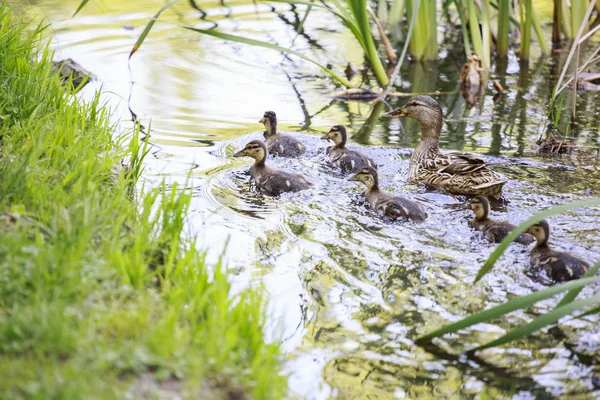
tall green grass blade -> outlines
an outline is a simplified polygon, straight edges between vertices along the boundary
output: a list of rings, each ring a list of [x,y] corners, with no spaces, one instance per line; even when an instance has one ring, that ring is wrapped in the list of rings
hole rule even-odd
[[[501,317],[511,312],[529,307],[540,301],[550,298],[561,292],[581,288],[588,284],[600,281],[600,277],[592,277],[581,279],[558,285],[524,296],[520,296],[505,303],[472,315],[427,334],[422,336],[416,340],[423,341],[438,337],[448,333],[453,333],[463,329]]]
[[[404,14],[406,4],[406,0],[392,0],[392,5],[391,5],[389,18],[391,24],[398,24],[401,20]]]
[[[261,41],[223,33],[211,30],[207,30],[184,26],[184,28],[193,31],[226,40],[275,50],[285,53],[294,55],[318,66],[330,75],[334,79],[341,84],[349,88],[354,87],[350,82],[325,66],[299,52],[276,45]]]
[[[389,17],[389,13],[387,4],[387,0],[380,0],[378,1],[377,12],[377,16],[380,21],[384,23],[388,21]]]
[[[425,0],[427,5],[427,16],[428,28],[427,51],[427,60],[437,60],[438,56],[437,29],[437,0]]]
[[[475,351],[498,346],[514,341],[529,335],[546,326],[555,323],[561,318],[574,312],[578,311],[587,306],[600,302],[600,294],[589,298],[571,303],[542,315],[534,320],[524,325],[517,327],[501,337],[495,340],[470,351]]]
[[[384,87],[388,84],[388,76],[379,56],[378,51],[373,39],[369,22],[369,16],[367,10],[367,5],[366,0],[347,0],[350,5],[351,10],[360,32],[366,48],[365,51],[375,75],[381,86]]]
[[[570,290],[557,305],[556,308],[559,308],[568,304],[572,302],[579,294],[583,288],[583,287],[576,289]],[[590,269],[584,274],[582,278],[586,278],[595,276],[597,272],[600,268],[600,261]]]
[[[462,4],[459,0],[452,0],[454,3],[458,13],[460,22],[461,23],[463,39],[465,50],[466,55],[470,55],[472,53],[470,44],[468,27],[467,18],[464,11]]]
[[[560,9],[561,11],[560,18],[561,22],[561,26],[566,38],[572,39],[574,34],[571,28],[571,19],[570,10],[567,4],[567,0],[555,0],[560,1],[561,5]]]
[[[586,24],[585,28],[583,32],[586,32],[588,28],[587,25],[587,20],[585,16],[588,4],[592,4],[595,2],[589,2],[589,0],[571,0],[571,31],[574,32],[578,30],[582,24]]]
[[[543,35],[543,33],[540,22],[534,9],[532,9],[532,15],[531,15],[533,27],[535,33],[542,52],[544,54],[549,54],[550,52],[549,46]]]
[[[482,35],[482,52],[483,50],[482,61],[483,67],[486,71],[490,69],[491,63],[490,59],[491,55],[491,37],[490,20],[491,16],[490,11],[490,4],[489,0],[482,0],[481,5],[481,13]]]
[[[129,60],[133,55],[141,46],[155,23],[162,13],[164,11],[179,1],[180,0],[173,0],[166,4],[154,15],[150,21],[146,26],[138,38],[131,51],[129,55]]]
[[[514,229],[495,249],[479,271],[475,279],[474,283],[478,282],[482,277],[490,271],[499,257],[503,254],[506,249],[517,237],[521,233],[527,228],[545,218],[571,210],[586,207],[600,205],[600,198],[593,198],[562,205],[544,210],[537,213]]]
[[[400,56],[395,66],[390,78],[388,85],[381,94],[380,98],[385,98],[387,95],[396,78],[400,74],[400,69],[405,59],[410,44],[410,40],[412,36],[416,22],[417,13],[413,13],[410,22],[408,30],[406,39]]]
[[[498,56],[502,57],[506,57],[508,54],[509,28],[510,5],[509,2],[511,0],[499,0],[498,33],[497,41],[496,45],[496,49]]]
[[[513,17],[512,12],[511,13],[512,8],[509,0],[509,20],[512,25],[514,25],[514,27],[518,29],[520,28],[520,24],[518,20]],[[492,0],[490,3],[491,7],[499,11],[500,7],[497,3]],[[501,1],[503,0],[499,0]]]
[[[411,20],[416,13],[417,17],[417,23],[414,28],[414,31],[410,39],[410,48],[412,56],[418,60],[433,60],[437,59],[437,4],[435,0],[410,0],[408,3],[408,15]]]
[[[79,5],[78,7],[72,16],[72,18],[76,16],[80,11],[89,1],[90,0],[83,0]]]
[[[468,16],[471,39],[473,46],[473,51],[479,56],[483,58],[483,51],[482,38],[480,32],[479,25],[479,21],[477,15],[477,11],[473,0],[467,0],[468,6],[467,10],[468,12]]]
[[[575,319],[577,319],[585,317],[590,315],[599,314],[600,312],[600,306],[591,309],[581,314],[574,318]]]
[[[306,9],[305,13],[299,24],[297,28],[297,34],[299,34],[302,32],[303,28],[304,25],[314,5],[314,0],[310,0],[309,4]]]
[[[531,39],[532,15],[532,0],[525,0],[524,5],[523,2],[518,3],[520,7],[521,23],[522,28],[521,31],[520,56],[521,60],[529,60],[530,55]]]

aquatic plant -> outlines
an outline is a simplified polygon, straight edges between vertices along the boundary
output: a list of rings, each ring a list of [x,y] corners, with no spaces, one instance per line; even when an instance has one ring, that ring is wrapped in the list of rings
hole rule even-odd
[[[31,27],[19,17],[13,17],[5,1],[0,6],[0,183],[0,367],[0,398],[91,398],[154,397],[149,389],[167,384],[183,397],[221,398],[226,394],[242,392],[254,398],[283,398],[286,378],[280,377],[279,345],[265,343],[263,334],[264,304],[259,290],[244,290],[234,296],[223,264],[209,265],[183,232],[191,194],[179,186],[161,185],[136,192],[148,143],[140,141],[138,128],[120,137],[109,120],[109,110],[104,108],[98,93],[87,103],[75,97],[69,85],[64,85],[52,68],[52,55],[47,45],[39,50],[43,26]]]
[[[546,326],[555,323],[561,318],[568,315],[572,315],[600,302],[600,295],[595,295],[586,299],[574,301],[585,285],[600,281],[600,277],[595,276],[600,268],[599,260],[581,279],[558,285],[524,296],[520,296],[505,303],[484,311],[469,316],[418,338],[421,342],[430,340],[448,333],[453,333],[480,323],[503,317],[513,311],[529,307],[540,301],[550,298],[565,291],[569,291],[557,305],[555,309],[540,316],[528,323],[513,329],[499,338],[468,351],[472,352],[501,345],[527,336]],[[550,208],[537,213],[516,228],[500,243],[480,269],[475,279],[475,283],[491,270],[498,259],[517,236],[530,226],[548,217],[571,210],[586,207],[600,205],[600,198],[594,198]],[[575,318],[580,318],[587,315],[600,313],[600,307],[595,307],[580,314]]]
[[[600,47],[599,45],[582,66],[579,65],[579,56],[581,46],[595,33],[600,29],[600,25],[595,26],[593,29],[585,33],[588,29],[589,20],[595,7],[595,2],[590,2],[583,19],[578,27],[577,33],[573,41],[568,55],[558,80],[553,90],[552,96],[548,108],[548,113],[552,121],[557,115],[560,116],[560,110],[564,99],[561,97],[565,88],[571,84],[573,88],[571,96],[571,122],[575,121],[578,75],[584,71],[590,66],[600,61]],[[574,62],[573,69],[573,76],[563,84],[565,78],[572,61]],[[558,103],[559,110],[555,110]],[[560,102],[556,101],[560,96]]]
[[[411,20],[413,14],[416,14],[416,23],[413,35],[409,38],[411,55],[417,60],[437,60],[438,56],[437,29],[437,0],[408,0],[406,9],[407,11],[407,19]]]

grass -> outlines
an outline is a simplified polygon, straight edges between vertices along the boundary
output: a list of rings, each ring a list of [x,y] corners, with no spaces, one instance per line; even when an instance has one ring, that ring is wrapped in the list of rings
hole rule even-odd
[[[285,394],[285,378],[280,375],[279,345],[263,342],[264,306],[259,291],[247,290],[233,296],[223,265],[208,266],[192,241],[182,235],[191,194],[174,185],[143,191],[136,195],[133,190],[140,176],[145,147],[134,132],[118,139],[98,96],[88,104],[77,100],[51,69],[52,53],[40,45],[41,26],[31,26],[0,4],[0,232],[0,398],[150,398],[155,390],[173,390],[183,397],[281,399]]]

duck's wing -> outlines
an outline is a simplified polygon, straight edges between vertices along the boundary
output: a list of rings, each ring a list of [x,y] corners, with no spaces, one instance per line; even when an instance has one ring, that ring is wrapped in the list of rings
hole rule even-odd
[[[476,171],[487,168],[486,167],[485,161],[476,155],[470,153],[456,152],[451,152],[453,153],[441,154],[434,158],[425,160],[424,166],[429,170],[433,170],[439,173],[444,173],[460,175],[463,174],[470,174]]]

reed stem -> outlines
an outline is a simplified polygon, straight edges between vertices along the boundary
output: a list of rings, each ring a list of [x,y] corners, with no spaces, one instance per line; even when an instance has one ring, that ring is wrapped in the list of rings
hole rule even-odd
[[[534,31],[536,34],[537,39],[543,54],[549,54],[550,52],[549,46],[544,37],[540,22],[534,9],[532,9],[531,17]]]
[[[473,47],[473,50],[478,56],[483,57],[483,52],[482,39],[479,28],[479,23],[476,9],[475,4],[473,0],[467,0],[468,6],[468,12],[469,26],[471,35],[471,39]]]
[[[481,14],[482,36],[482,49],[483,53],[481,57],[482,59],[482,66],[486,71],[490,69],[491,64],[490,60],[491,50],[491,40],[490,17],[490,0],[481,0]]]
[[[508,53],[509,26],[510,20],[509,21],[510,9],[509,0],[499,0],[498,31],[497,41],[496,46],[496,51],[498,56],[502,57],[506,57]]]
[[[529,60],[530,56],[531,35],[532,19],[532,0],[525,0],[525,4],[520,3],[521,29],[520,59],[524,60]]]

